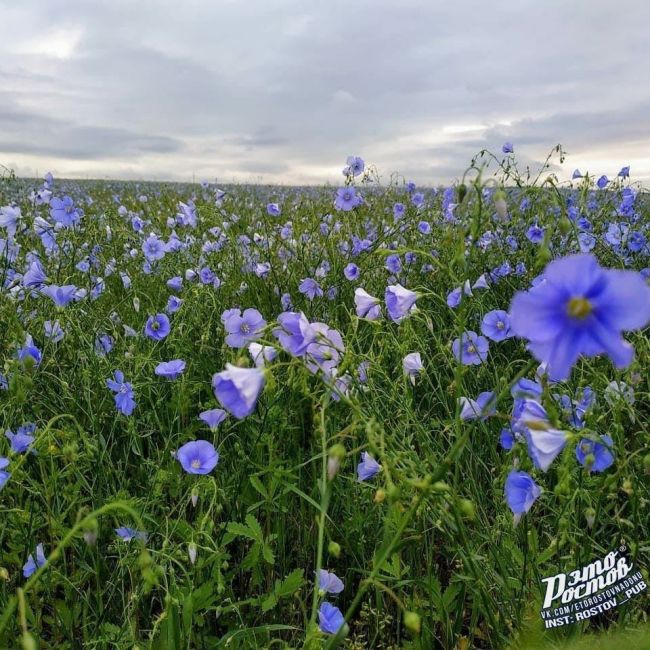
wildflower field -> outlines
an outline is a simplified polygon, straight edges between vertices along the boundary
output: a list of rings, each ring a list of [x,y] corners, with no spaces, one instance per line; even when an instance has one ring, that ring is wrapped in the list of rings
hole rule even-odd
[[[84,181],[16,178],[7,170],[0,182],[0,648],[192,649],[233,648],[349,648],[478,649],[555,647],[650,648],[645,628],[650,602],[647,589],[619,605],[547,630],[539,611],[568,601],[550,602],[544,579],[581,568],[624,548],[630,563],[648,580],[650,471],[648,379],[650,304],[650,201],[626,168],[559,181],[553,172],[565,159],[558,145],[541,169],[519,169],[513,145],[477,154],[464,177],[443,188],[420,188],[396,175],[388,181],[359,157],[348,158],[339,187],[279,187]],[[584,582],[580,597],[592,595],[601,585]]]

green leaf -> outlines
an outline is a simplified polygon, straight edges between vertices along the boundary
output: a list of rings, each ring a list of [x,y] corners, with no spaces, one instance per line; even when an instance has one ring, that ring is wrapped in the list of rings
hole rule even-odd
[[[264,543],[262,546],[262,554],[267,563],[271,564],[275,564],[275,557],[272,548],[268,544]]]
[[[264,599],[261,604],[262,611],[266,612],[274,608],[278,603],[280,599],[293,595],[297,591],[298,591],[304,582],[303,573],[303,569],[296,569],[289,574],[282,580],[276,580],[274,587],[273,592],[267,595]]]
[[[258,476],[254,475],[250,477],[250,481],[252,485],[260,495],[266,499],[270,498],[269,497],[268,493]]]
[[[276,581],[276,585],[274,589],[275,593],[281,598],[289,595],[293,595],[304,583],[304,573],[303,569],[296,569],[289,574],[281,581]]]
[[[235,522],[229,522],[227,526],[227,531],[233,535],[237,537],[245,537],[252,540],[257,541],[258,539],[254,530],[252,530],[247,526],[243,524]]]
[[[257,541],[262,542],[264,538],[263,532],[261,527],[259,523],[256,518],[252,514],[248,514],[245,519],[247,525],[250,530],[253,531],[254,537]]]

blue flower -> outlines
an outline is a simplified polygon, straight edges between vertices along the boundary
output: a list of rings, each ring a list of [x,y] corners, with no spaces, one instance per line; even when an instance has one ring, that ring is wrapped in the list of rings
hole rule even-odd
[[[47,281],[47,277],[39,260],[36,260],[31,263],[29,268],[25,273],[23,277],[23,286],[26,288],[33,288],[35,289],[41,287]]]
[[[14,206],[2,206],[0,209],[0,226],[6,229],[8,238],[12,240],[15,236],[18,225],[22,215],[20,207]]]
[[[508,451],[511,450],[514,445],[514,436],[512,430],[509,428],[503,428],[500,433],[499,443],[503,449]]]
[[[581,355],[591,357],[605,352],[619,369],[631,364],[634,354],[632,346],[622,338],[621,332],[642,328],[650,321],[650,289],[641,275],[632,271],[602,269],[592,255],[572,255],[550,263],[543,274],[544,280],[527,292],[519,292],[515,295],[510,309],[511,327],[515,334],[529,340],[528,347],[536,359],[547,364],[550,378],[557,381],[567,379],[574,364]]]
[[[184,371],[187,363],[181,359],[176,359],[169,361],[159,363],[156,367],[154,372],[158,376],[173,380],[179,377]]]
[[[415,207],[419,208],[423,206],[424,204],[424,194],[420,192],[417,192],[412,195],[411,200],[412,203]]]
[[[357,288],[355,291],[355,301],[356,313],[359,318],[365,318],[368,320],[375,320],[381,317],[381,308],[379,299],[369,295],[363,288]]]
[[[203,440],[198,440],[189,442],[180,447],[176,453],[176,457],[185,471],[191,474],[208,474],[217,466],[219,459],[219,455],[217,451],[210,442]]]
[[[162,259],[165,255],[165,246],[163,241],[156,235],[152,233],[149,236],[142,245],[142,250],[147,261],[152,262]]]
[[[515,151],[511,142],[505,142],[502,146],[502,152],[505,154],[513,153]]]
[[[391,319],[395,322],[399,323],[416,308],[415,304],[418,297],[417,293],[404,288],[401,284],[387,286],[385,293],[385,301],[388,313]]]
[[[596,238],[592,234],[585,232],[581,232],[578,236],[578,240],[581,253],[587,253],[591,251],[595,247],[596,243]]]
[[[280,326],[274,329],[273,333],[279,341],[283,348],[293,356],[301,357],[305,353],[308,347],[316,338],[316,332],[302,312],[284,312],[279,315],[277,320]]]
[[[613,441],[611,437],[606,435],[600,435],[601,442],[596,442],[592,440],[586,439],[581,440],[576,447],[575,452],[578,462],[583,466],[594,472],[601,472],[609,468],[614,463],[614,455],[611,450],[613,446]],[[588,459],[589,456],[593,457]]]
[[[319,609],[319,627],[322,632],[333,635],[337,633],[345,623],[344,617],[340,610],[336,607],[327,602],[323,602]]]
[[[33,435],[30,434],[35,430],[31,428],[21,427],[16,434],[9,430],[5,431],[5,435],[9,441],[10,445],[11,451],[15,453],[24,453],[28,451],[35,439]]]
[[[385,261],[385,268],[390,272],[394,274],[398,274],[401,270],[402,266],[400,256],[396,254],[392,254],[387,257]]]
[[[357,176],[364,172],[365,167],[365,163],[363,159],[357,156],[349,156],[346,162],[346,166],[343,170],[343,175],[348,176]]]
[[[546,411],[542,405],[533,400],[525,399],[513,427],[517,431],[524,433],[527,441],[529,454],[536,468],[546,472],[554,460],[561,452],[566,444],[568,436],[565,431],[554,429],[551,425]]]
[[[183,283],[183,278],[180,276],[176,276],[171,278],[166,282],[166,286],[171,290],[179,293],[182,289]]]
[[[344,584],[340,578],[333,572],[322,569],[317,573],[317,586],[319,590],[327,593],[338,594],[344,590]]]
[[[94,347],[96,355],[103,357],[110,353],[114,345],[114,341],[112,337],[105,333],[100,335],[95,339],[95,343]]]
[[[415,385],[416,377],[423,371],[424,367],[422,362],[420,352],[414,352],[408,354],[403,358],[402,363],[404,375],[408,376],[412,384]]]
[[[473,420],[479,418],[483,420],[492,415],[496,412],[495,393],[491,391],[487,391],[479,394],[475,400],[464,397],[460,398],[461,411],[460,416],[461,420]]]
[[[257,368],[263,368],[267,362],[272,362],[277,357],[278,351],[272,346],[265,346],[255,342],[251,342],[247,348],[250,355],[254,363]]]
[[[459,306],[462,298],[463,293],[462,288],[458,287],[450,292],[447,296],[446,301],[447,305],[451,308],[454,309]]]
[[[73,300],[74,300],[77,287],[73,285],[57,286],[59,285],[50,285],[41,288],[41,293],[51,298],[57,307],[65,307]]]
[[[44,331],[45,337],[53,343],[58,343],[64,338],[65,334],[58,320],[54,321],[48,320],[44,322]]]
[[[341,334],[337,330],[330,328],[324,323],[311,323],[311,327],[316,331],[316,340],[307,347],[306,354],[306,365],[311,372],[315,373],[320,370],[330,376],[334,376],[334,370],[345,350],[345,348]]]
[[[481,326],[481,333],[493,341],[499,342],[511,337],[510,319],[506,311],[500,310],[494,310],[487,313],[484,317]]]
[[[177,296],[172,295],[168,299],[166,310],[168,314],[172,314],[177,312],[183,304],[183,300]]]
[[[365,451],[361,453],[361,462],[357,465],[357,471],[358,479],[360,482],[368,480],[372,478],[381,470],[381,466],[369,453]]]
[[[531,243],[538,244],[542,243],[544,236],[544,229],[535,224],[530,226],[526,233],[526,237]]]
[[[337,190],[335,201],[335,206],[337,210],[346,211],[350,211],[359,205],[362,201],[361,197],[357,195],[355,187],[348,186]]]
[[[27,335],[23,347],[19,348],[17,352],[17,359],[23,362],[28,358],[31,358],[36,366],[40,365],[42,358],[42,354],[39,348],[34,343],[31,335]]]
[[[217,408],[209,410],[199,413],[199,419],[201,420],[206,424],[207,424],[211,431],[215,431],[222,422],[226,419],[227,415],[226,411],[222,409]]]
[[[115,531],[119,538],[125,541],[129,542],[135,539],[144,542],[146,542],[148,536],[146,532],[139,531],[133,528],[123,526],[115,529]]]
[[[50,202],[50,215],[57,223],[64,227],[70,227],[77,223],[81,218],[82,213],[79,209],[75,208],[72,198],[68,196],[64,196],[63,199],[56,197],[52,198]]]
[[[358,279],[360,274],[359,267],[353,263],[349,263],[344,269],[344,275],[348,280],[353,281]]]
[[[529,511],[535,501],[541,495],[541,488],[534,481],[529,474],[523,471],[512,470],[508,475],[505,485],[505,498],[508,505],[515,516],[517,518]]]
[[[116,370],[114,374],[114,379],[107,380],[106,383],[109,389],[114,392],[114,399],[117,410],[124,415],[129,416],[131,415],[136,406],[133,389],[130,383],[125,381],[122,371]]]
[[[25,578],[28,578],[35,573],[38,569],[46,564],[46,560],[42,544],[38,544],[36,548],[36,553],[28,557],[27,561],[23,567],[23,574]]]
[[[310,300],[314,300],[315,297],[323,297],[323,291],[319,284],[313,278],[307,278],[302,280],[299,286],[299,292],[307,296]]]
[[[144,332],[146,336],[156,341],[160,341],[166,338],[171,331],[171,327],[169,319],[166,314],[161,313],[149,317],[146,323]]]
[[[266,207],[267,212],[270,216],[277,217],[281,215],[281,210],[278,204],[276,203],[268,203]]]
[[[11,473],[4,471],[9,465],[9,460],[4,457],[0,457],[0,491],[11,477]]]
[[[235,417],[241,419],[249,415],[254,411],[258,397],[265,383],[263,372],[256,368],[251,369],[238,367],[231,364],[226,364],[226,370],[214,375],[212,382],[215,395],[221,405]]]
[[[235,309],[227,310],[222,317],[224,324],[225,330],[228,334],[225,339],[226,344],[234,348],[245,348],[247,344],[260,338],[263,330],[266,326],[266,322],[258,310],[250,308],[241,313],[240,309]]]
[[[467,331],[462,334],[460,338],[455,339],[452,344],[452,350],[454,357],[464,365],[479,365],[486,360],[489,348],[489,344],[486,338],[478,335],[473,331]]]

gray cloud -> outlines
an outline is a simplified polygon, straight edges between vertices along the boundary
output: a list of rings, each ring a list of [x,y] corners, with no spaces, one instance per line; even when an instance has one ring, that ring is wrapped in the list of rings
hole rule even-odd
[[[355,153],[376,164],[386,178],[394,169],[421,183],[446,182],[460,175],[475,152],[486,146],[498,150],[504,139],[512,140],[523,164],[536,164],[559,141],[568,150],[567,173],[580,164],[610,175],[629,162],[635,176],[650,178],[650,88],[639,78],[650,63],[650,45],[645,33],[650,6],[640,0],[625,0],[615,6],[589,0],[522,2],[468,0],[461,6],[442,2],[374,0],[309,2],[303,0],[187,2],[56,0],[49,2],[0,0],[0,21],[14,38],[0,42],[0,160],[16,161],[22,173],[47,167],[71,175],[84,159],[86,172],[101,176],[183,179],[197,176],[247,179],[260,174],[269,182],[337,182],[346,156]]]
[[[149,153],[159,153],[172,154],[182,149],[182,143],[172,138],[142,134],[119,128],[90,126],[74,124],[47,116],[9,110],[0,108],[0,124],[5,125],[0,134],[0,151],[77,159],[127,158],[134,155],[143,156]]]

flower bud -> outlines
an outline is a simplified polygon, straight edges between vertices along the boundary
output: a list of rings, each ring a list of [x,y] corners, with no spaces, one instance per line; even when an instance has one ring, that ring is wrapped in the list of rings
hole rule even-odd
[[[499,191],[495,193],[494,200],[494,207],[497,213],[501,220],[506,220],[508,213],[507,205],[504,193]]]
[[[23,650],[38,650],[38,645],[36,641],[33,636],[29,632],[25,631],[21,637],[21,643]]]
[[[468,499],[460,499],[458,502],[458,506],[462,517],[470,520],[474,520],[476,514],[474,505],[472,501]]]
[[[330,541],[328,547],[328,553],[333,556],[338,558],[339,556],[340,558],[341,549],[340,545],[336,542],[332,541]]]
[[[329,450],[329,454],[327,466],[327,475],[330,482],[335,477],[339,470],[342,461],[345,457],[346,453],[345,447],[340,444],[335,444]]]
[[[376,490],[374,497],[374,502],[377,503],[381,503],[385,500],[386,496],[386,491],[382,488],[380,488]]]
[[[446,492],[450,489],[448,484],[442,481],[437,481],[431,486],[433,491],[438,492]]]
[[[340,467],[340,459],[329,456],[327,463],[327,477],[329,481],[333,480],[338,472]]]
[[[188,546],[188,556],[191,564],[194,565],[196,561],[197,557],[197,547],[195,543],[191,542]]]
[[[416,612],[410,611],[404,611],[404,625],[412,634],[416,635],[420,634],[421,628],[421,617]]]
[[[88,530],[83,533],[83,536],[84,540],[88,546],[93,546],[96,544],[97,538],[97,533],[96,531]]]
[[[585,517],[587,524],[590,529],[594,527],[596,513],[595,509],[590,507],[585,510]]]

